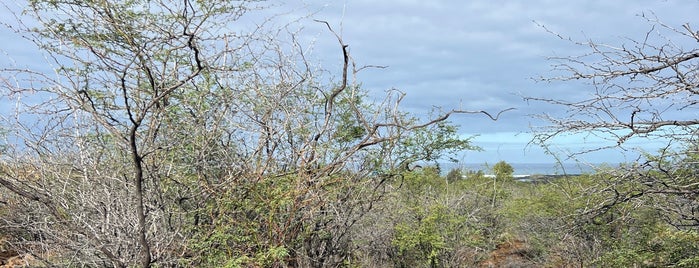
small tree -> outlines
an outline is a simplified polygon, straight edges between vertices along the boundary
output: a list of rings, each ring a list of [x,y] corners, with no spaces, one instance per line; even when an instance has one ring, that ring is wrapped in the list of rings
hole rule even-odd
[[[500,161],[494,165],[492,169],[494,174],[493,181],[492,194],[491,205],[494,209],[496,206],[496,202],[498,198],[498,194],[503,194],[501,189],[503,189],[504,184],[512,179],[512,175],[514,171],[513,167],[505,161]],[[498,187],[498,182],[500,182],[500,187]]]
[[[498,161],[493,167],[493,172],[497,180],[503,181],[506,180],[510,180],[513,178],[514,168],[508,163],[504,161]]]

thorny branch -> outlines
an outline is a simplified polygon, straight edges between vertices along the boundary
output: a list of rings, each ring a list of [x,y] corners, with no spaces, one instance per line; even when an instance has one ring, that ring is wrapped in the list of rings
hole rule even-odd
[[[590,215],[600,215],[622,204],[631,203],[635,205],[653,207],[665,215],[668,222],[677,226],[699,226],[699,216],[693,211],[699,204],[696,199],[699,194],[699,184],[696,180],[696,167],[699,120],[694,118],[699,100],[699,48],[695,47],[699,39],[699,33],[692,30],[688,24],[675,28],[643,15],[652,25],[642,40],[626,39],[622,45],[603,44],[594,41],[578,42],[553,32],[558,38],[589,48],[589,53],[578,56],[550,58],[555,62],[553,71],[564,72],[562,76],[540,79],[547,82],[584,80],[591,89],[586,98],[561,100],[545,97],[524,97],[528,101],[542,102],[562,107],[566,113],[562,116],[542,114],[536,116],[549,124],[539,129],[534,141],[546,147],[556,137],[574,133],[588,135],[609,140],[610,144],[605,144],[579,152],[573,152],[571,157],[581,154],[609,148],[627,148],[632,138],[659,140],[668,144],[656,154],[645,152],[634,162],[623,165],[604,174],[606,180],[596,191],[607,198],[584,212]],[[654,200],[648,204],[643,200]]]

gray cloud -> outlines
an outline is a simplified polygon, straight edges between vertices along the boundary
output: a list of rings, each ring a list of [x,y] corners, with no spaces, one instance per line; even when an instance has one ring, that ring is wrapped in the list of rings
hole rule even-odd
[[[619,44],[626,38],[642,38],[651,26],[638,14],[655,15],[664,22],[677,27],[693,19],[699,8],[699,1],[555,1],[551,0],[527,1],[408,1],[334,1],[315,17],[342,23],[345,41],[351,45],[354,58],[361,63],[387,65],[389,69],[370,72],[361,76],[365,86],[373,89],[398,88],[408,93],[403,106],[419,114],[436,105],[446,108],[459,107],[466,109],[496,111],[514,106],[517,110],[506,113],[499,122],[494,122],[476,115],[457,116],[452,121],[461,125],[463,133],[481,133],[482,146],[489,150],[510,150],[519,160],[531,158],[522,156],[522,152],[535,150],[526,149],[521,137],[512,139],[516,144],[497,144],[487,138],[529,132],[530,126],[542,124],[527,115],[545,113],[556,114],[561,112],[559,107],[537,103],[525,103],[520,96],[542,96],[566,99],[582,99],[590,94],[592,87],[581,83],[552,84],[535,82],[532,78],[553,75],[551,65],[545,57],[557,55],[564,56],[581,55],[585,49],[559,39],[545,30],[548,29],[577,40],[591,40]],[[572,140],[563,140],[559,147],[571,150],[581,147]],[[541,151],[528,154],[538,159],[543,159]],[[492,153],[483,153],[483,159],[492,158]]]

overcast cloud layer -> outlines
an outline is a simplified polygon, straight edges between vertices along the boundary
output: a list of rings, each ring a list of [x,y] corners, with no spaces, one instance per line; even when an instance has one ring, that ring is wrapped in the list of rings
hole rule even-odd
[[[501,160],[515,163],[552,162],[553,158],[535,146],[526,146],[530,139],[530,127],[542,124],[533,120],[529,115],[539,113],[560,113],[560,107],[524,102],[521,96],[539,96],[573,98],[587,94],[592,89],[581,84],[559,84],[537,83],[532,78],[550,75],[551,65],[545,57],[557,55],[564,56],[582,54],[583,50],[548,33],[543,27],[578,40],[590,39],[620,45],[625,37],[641,39],[651,27],[639,14],[652,14],[668,25],[679,27],[686,22],[696,26],[696,16],[699,12],[699,1],[648,0],[644,1],[619,0],[577,1],[532,0],[528,1],[452,0],[363,0],[327,1],[315,0],[299,4],[294,0],[275,8],[279,10],[295,10],[283,17],[290,19],[313,12],[312,18],[327,21],[340,31],[345,42],[349,44],[353,57],[359,64],[384,65],[387,69],[365,70],[359,77],[365,88],[378,96],[387,89],[396,88],[408,94],[402,106],[412,112],[425,115],[433,106],[471,110],[485,110],[495,113],[506,108],[517,108],[502,115],[496,123],[481,115],[458,115],[451,121],[459,125],[464,136],[479,135],[474,141],[485,152],[469,152],[464,154],[462,161],[470,163],[495,162]],[[314,57],[325,61],[330,69],[340,55],[336,42],[323,25],[307,20],[302,22],[307,39],[314,41]],[[43,62],[26,42],[3,29],[0,33],[0,51],[29,66]],[[600,140],[576,136],[558,140],[552,147],[562,151],[574,151],[600,145]],[[618,162],[627,160],[616,152],[605,152],[587,156],[588,162]],[[644,148],[651,150],[658,144],[644,142]]]
[[[579,55],[585,52],[582,48],[560,39],[545,30],[553,31],[577,40],[593,40],[618,45],[623,44],[625,38],[642,39],[652,26],[639,15],[654,17],[671,26],[680,28],[685,23],[695,24],[699,8],[699,1],[545,1],[477,1],[445,0],[427,1],[405,0],[377,1],[308,1],[309,10],[321,9],[313,18],[326,20],[335,25],[342,25],[343,39],[350,45],[354,58],[361,64],[387,65],[388,69],[365,72],[360,78],[368,89],[379,91],[389,88],[398,88],[408,94],[403,106],[414,112],[425,113],[434,105],[446,108],[497,111],[513,107],[517,109],[506,113],[495,123],[481,115],[464,115],[455,117],[452,121],[460,126],[464,135],[479,135],[474,141],[486,151],[465,153],[462,161],[471,163],[494,162],[501,160],[512,162],[551,162],[554,158],[545,154],[536,146],[529,146],[531,127],[543,124],[528,116],[544,112],[558,114],[561,108],[523,101],[522,96],[545,96],[555,98],[581,98],[592,92],[592,88],[581,84],[548,83],[536,82],[533,78],[551,75],[551,63],[545,57]],[[563,152],[573,152],[603,145],[607,141],[578,135],[559,139],[551,148]],[[615,163],[634,159],[635,153],[624,155],[618,151],[606,151],[584,156],[583,161]],[[653,151],[664,143],[648,141],[632,141],[630,145]]]

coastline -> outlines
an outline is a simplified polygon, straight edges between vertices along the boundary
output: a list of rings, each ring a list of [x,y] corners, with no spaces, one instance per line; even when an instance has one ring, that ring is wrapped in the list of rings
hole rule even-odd
[[[521,175],[512,175],[513,179],[518,182],[545,182],[566,177],[573,177],[583,175],[581,174],[555,174],[551,175],[541,174],[523,174],[525,175],[519,174]],[[495,175],[489,174],[482,175],[487,178],[495,178]],[[467,175],[463,175],[463,179],[467,179]]]
[[[513,176],[516,178],[520,178],[536,176],[542,176],[575,175],[595,173],[599,168],[613,166],[617,164],[601,163],[508,163],[513,167],[514,171]],[[449,170],[457,168],[466,173],[473,172],[477,172],[481,171],[485,176],[493,176],[492,167],[495,163],[440,163],[443,172],[448,172]]]

